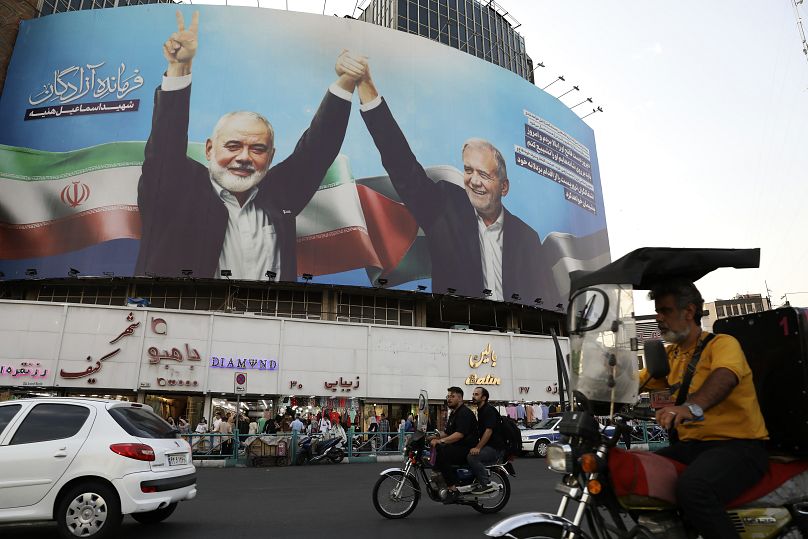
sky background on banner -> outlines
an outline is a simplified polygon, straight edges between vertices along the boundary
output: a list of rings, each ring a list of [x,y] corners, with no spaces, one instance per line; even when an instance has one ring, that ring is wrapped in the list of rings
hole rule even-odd
[[[509,165],[510,191],[504,200],[506,207],[544,237],[550,232],[567,232],[581,237],[604,229],[603,198],[599,185],[593,130],[554,98],[505,69],[428,40],[347,19],[266,10],[201,6],[199,50],[194,60],[189,141],[204,142],[221,114],[237,109],[261,111],[272,121],[276,134],[277,162],[290,153],[329,86],[335,79],[334,64],[343,47],[370,55],[374,79],[392,110],[422,165],[450,165],[462,170],[460,149],[468,137],[484,137],[501,149]],[[71,12],[29,21],[22,26],[0,106],[0,144],[58,152],[74,150],[114,141],[146,141],[151,127],[152,94],[166,66],[161,45],[176,29],[173,5],[148,5],[128,8]],[[54,70],[103,63],[99,76],[114,74],[122,61],[126,64],[125,77],[138,72],[144,85],[121,99],[141,99],[138,112],[53,118],[22,121],[24,110],[38,101],[38,92],[53,79]],[[597,214],[590,213],[565,200],[563,186],[514,164],[514,145],[525,146],[525,109],[548,121],[590,149]],[[355,105],[341,152],[348,156],[355,179],[385,174],[377,151]],[[97,257],[89,255],[90,263],[59,259],[14,261],[15,268],[38,267],[41,275],[62,275],[65,267],[80,267],[83,272],[96,272]],[[320,279],[326,283],[369,285],[364,269],[339,276]],[[196,6],[182,6],[188,25]],[[89,94],[75,103],[96,100]]]
[[[731,298],[740,293],[765,293],[767,281],[773,305],[783,304],[785,294],[793,305],[808,306],[808,248],[803,238],[808,227],[808,61],[802,53],[792,0],[731,0],[660,2],[629,0],[617,3],[597,0],[503,0],[499,3],[522,24],[518,30],[525,38],[528,55],[547,66],[536,71],[537,86],[543,87],[562,74],[566,80],[547,89],[556,97],[575,84],[582,89],[561,99],[569,106],[591,96],[605,111],[585,119],[595,132],[613,260],[641,246],[762,248],[760,270],[719,269],[698,282],[706,301]],[[352,13],[356,0],[326,0],[325,15]],[[288,0],[289,9],[323,13],[323,1]],[[652,313],[653,305],[635,293],[637,314]],[[260,6],[284,9],[286,0],[260,0]],[[808,25],[808,5],[799,8],[804,25]],[[229,4],[257,5],[255,0],[228,0]],[[583,105],[575,110],[583,115],[587,110]],[[213,4],[225,1],[193,0]]]

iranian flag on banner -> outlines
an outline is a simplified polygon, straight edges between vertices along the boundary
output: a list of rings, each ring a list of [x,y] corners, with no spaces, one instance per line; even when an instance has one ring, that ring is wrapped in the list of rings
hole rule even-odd
[[[139,239],[141,226],[137,203],[137,186],[144,154],[144,142],[116,142],[68,152],[48,152],[0,145],[0,260],[14,260],[55,256],[117,239]],[[425,239],[409,211],[403,206],[387,176],[353,180],[347,156],[339,155],[328,171],[318,191],[297,219],[298,272],[323,275],[365,268],[372,283],[379,277],[387,278],[390,286],[430,277],[430,264]],[[188,156],[204,164],[204,144],[190,143]],[[443,174],[449,168],[459,178],[460,172],[450,167],[433,167]]]

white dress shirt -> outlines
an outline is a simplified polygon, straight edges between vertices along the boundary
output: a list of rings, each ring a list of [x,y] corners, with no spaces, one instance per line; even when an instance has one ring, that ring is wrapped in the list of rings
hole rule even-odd
[[[233,279],[256,280],[264,279],[266,270],[274,271],[276,275],[280,275],[280,250],[274,225],[272,224],[269,216],[263,209],[256,207],[253,201],[258,192],[257,186],[251,189],[247,200],[242,207],[234,195],[210,178],[212,187],[228,211],[228,220],[223,244],[219,259],[216,275],[223,269],[231,270]]]
[[[484,284],[485,288],[492,292],[490,299],[503,302],[502,270],[504,208],[496,221],[487,227],[478,213],[477,215],[478,227]]]

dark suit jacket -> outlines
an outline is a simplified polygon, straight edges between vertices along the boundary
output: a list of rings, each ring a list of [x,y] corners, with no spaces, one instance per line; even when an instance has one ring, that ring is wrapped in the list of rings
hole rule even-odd
[[[434,292],[445,293],[449,287],[456,289],[459,294],[474,297],[482,296],[484,282],[476,211],[470,202],[464,188],[445,181],[433,182],[418,162],[385,102],[379,106],[361,114],[381,155],[382,162],[397,192],[426,235],[432,264],[432,288]],[[505,209],[503,229],[502,283],[504,299],[510,301],[512,294],[518,293],[522,301],[529,304],[549,290],[546,283],[550,282],[549,268],[542,261],[540,240],[537,233],[525,223]]]
[[[178,276],[182,269],[191,269],[195,277],[214,277],[222,249],[228,218],[228,211],[210,184],[208,168],[186,156],[191,88],[165,92],[158,87],[155,93],[152,129],[145,150],[145,158],[138,187],[138,202],[142,223],[142,235],[135,273],[142,276],[146,271],[165,276]],[[259,184],[254,203],[269,215],[278,239],[281,262],[279,279],[294,281],[297,277],[296,254],[296,217],[313,196],[342,145],[350,112],[350,103],[327,92],[308,129],[304,132],[290,156],[270,169]]]

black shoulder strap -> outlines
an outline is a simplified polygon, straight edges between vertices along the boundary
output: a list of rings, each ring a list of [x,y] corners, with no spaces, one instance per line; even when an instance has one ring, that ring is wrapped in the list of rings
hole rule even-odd
[[[699,342],[688,365],[675,401],[675,405],[678,406],[684,403],[688,395],[690,383],[695,372],[696,366],[700,359],[702,353],[708,344],[716,335],[709,333],[704,339]]]

